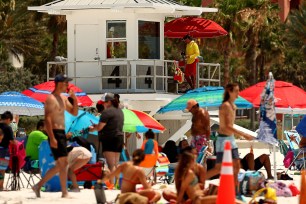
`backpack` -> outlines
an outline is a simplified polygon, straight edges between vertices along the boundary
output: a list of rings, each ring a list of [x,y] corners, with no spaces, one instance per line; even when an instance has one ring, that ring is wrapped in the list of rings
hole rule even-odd
[[[246,171],[245,173],[240,175],[239,185],[240,189],[240,193],[247,196],[251,195],[255,192],[261,188],[261,184],[264,183],[265,179],[265,178],[264,174],[258,171]]]

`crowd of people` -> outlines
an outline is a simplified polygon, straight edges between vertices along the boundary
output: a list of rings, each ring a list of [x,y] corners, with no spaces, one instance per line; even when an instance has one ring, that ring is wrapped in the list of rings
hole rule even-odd
[[[239,93],[239,86],[235,84],[228,84],[225,89],[223,102],[219,109],[220,128],[214,149],[210,140],[210,117],[208,111],[200,107],[197,101],[193,99],[188,100],[185,110],[192,114],[191,143],[186,139],[181,140],[177,147],[175,141],[168,140],[163,148],[159,149],[154,133],[151,129],[145,133],[145,138],[142,148],[133,151],[132,160],[120,164],[119,160],[124,144],[123,122],[124,118],[119,99],[120,96],[110,93],[105,94],[97,104],[99,123],[90,125],[89,131],[99,131],[99,144],[102,144],[102,153],[110,173],[103,174],[103,180],[115,183],[115,179],[122,173],[121,193],[136,192],[140,195],[147,197],[150,202],[156,202],[162,197],[159,193],[154,191],[148,182],[145,174],[139,166],[147,154],[159,156],[159,150],[166,154],[171,163],[177,163],[175,171],[175,181],[176,193],[166,190],[162,196],[168,201],[174,200],[178,203],[184,203],[188,201],[192,203],[202,203],[208,191],[204,189],[206,180],[220,173],[222,160],[224,152],[224,145],[227,140],[231,143],[234,171],[235,184],[238,192],[238,173],[240,168],[247,170],[257,170],[265,166],[268,178],[272,179],[269,155],[262,155],[255,159],[252,151],[241,160],[234,135],[239,135],[250,141],[253,137],[234,128],[236,108],[235,102]],[[32,189],[39,198],[41,187],[56,174],[59,173],[62,197],[69,197],[66,185],[68,177],[72,182],[71,191],[80,192],[74,171],[87,163],[92,156],[88,148],[81,147],[67,148],[67,141],[72,134],[65,134],[65,121],[64,114],[65,110],[76,116],[78,112],[77,100],[73,91],[69,91],[69,100],[60,93],[67,91],[69,78],[65,75],[56,75],[55,80],[55,89],[48,97],[45,103],[45,119],[38,122],[37,129],[28,136],[26,151],[27,156],[32,160],[38,160],[38,149],[41,141],[48,140],[56,163]],[[15,142],[12,129],[9,125],[13,119],[12,113],[6,112],[1,115],[0,130],[0,158],[9,156],[8,147]],[[206,165],[201,165],[196,162],[197,157],[203,146],[208,146],[207,151],[216,155],[216,165],[207,171]],[[3,183],[5,171],[0,170],[0,190],[3,190]],[[142,184],[143,188],[139,190],[135,189],[137,184]]]

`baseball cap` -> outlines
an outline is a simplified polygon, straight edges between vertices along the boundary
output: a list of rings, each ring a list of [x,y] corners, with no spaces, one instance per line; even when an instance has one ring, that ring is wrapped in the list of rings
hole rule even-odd
[[[104,93],[106,94],[102,95],[101,99],[102,101],[107,102],[113,100],[114,100],[114,94],[112,93]]]
[[[54,82],[56,83],[61,82],[65,82],[72,81],[72,78],[70,78],[65,74],[59,74],[55,76]]]
[[[191,99],[187,101],[185,112],[189,112],[194,106],[198,104],[198,102],[196,100],[192,99]]]

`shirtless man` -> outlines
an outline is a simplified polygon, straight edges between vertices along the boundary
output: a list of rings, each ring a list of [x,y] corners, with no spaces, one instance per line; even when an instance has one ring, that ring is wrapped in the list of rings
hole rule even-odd
[[[255,138],[250,135],[245,133],[238,130],[233,127],[236,115],[236,111],[237,107],[234,103],[238,97],[239,93],[239,88],[238,84],[232,83],[234,84],[228,84],[225,89],[224,96],[222,104],[219,109],[219,120],[220,118],[219,127],[219,133],[216,142],[216,151],[217,155],[216,164],[214,168],[207,171],[206,177],[207,179],[219,173],[220,173],[224,150],[224,145],[226,141],[231,141],[232,154],[234,169],[234,177],[236,186],[238,187],[238,174],[240,167],[240,162],[238,150],[238,147],[235,141],[234,134],[242,136],[248,140],[252,140]]]
[[[197,101],[193,99],[189,99],[186,106],[186,111],[192,113],[192,119],[191,134],[193,138],[191,142],[191,146],[196,148],[199,153],[201,149],[204,145],[209,145],[210,133],[210,119],[208,111],[204,109],[199,107],[199,105]]]
[[[32,188],[35,193],[37,197],[40,197],[40,190],[44,183],[46,182],[59,172],[60,182],[62,193],[62,198],[67,198],[68,194],[66,186],[67,180],[67,165],[68,167],[67,155],[68,153],[66,147],[65,122],[64,111],[66,110],[73,115],[77,116],[78,112],[77,99],[74,92],[70,89],[69,92],[70,98],[73,99],[73,103],[69,102],[67,97],[60,94],[66,92],[68,87],[68,82],[72,80],[65,75],[60,74],[55,77],[55,88],[53,92],[47,98],[45,102],[45,127],[48,137],[51,150],[53,155],[56,162],[55,166],[49,170],[43,178]]]

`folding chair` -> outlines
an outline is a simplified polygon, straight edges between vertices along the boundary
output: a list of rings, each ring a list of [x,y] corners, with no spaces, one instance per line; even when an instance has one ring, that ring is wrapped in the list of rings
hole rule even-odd
[[[165,181],[169,184],[173,183],[174,181],[174,172],[177,165],[177,163],[172,163],[168,164],[168,171],[166,175],[164,176],[167,177],[163,180]],[[204,165],[207,155],[207,152],[208,146],[203,146],[199,153],[197,158],[196,161],[198,163],[202,165]]]
[[[291,148],[294,153],[294,158],[290,165],[286,171],[286,174],[294,163],[298,170],[301,170],[303,167],[305,170],[306,164],[306,158],[305,160],[306,152],[306,148],[300,148],[298,144],[299,144],[300,140],[300,135],[295,131],[284,131],[286,137],[289,143],[290,148]],[[302,158],[300,158],[300,155],[302,155]]]
[[[208,146],[203,146],[199,153],[196,161],[198,162],[196,163],[200,163],[198,164],[204,165],[204,162],[206,158],[206,154],[207,152]]]
[[[31,160],[29,156],[28,155],[25,159],[25,163],[24,167],[23,167],[21,172],[25,179],[26,179],[27,183],[26,188],[31,187],[33,187],[35,184],[34,178],[41,179],[40,173],[39,160]],[[29,174],[29,176],[28,178],[26,174]]]
[[[6,189],[11,188],[11,190],[20,190],[22,184],[23,189],[24,187],[21,177],[20,179],[20,176],[21,168],[23,167],[25,163],[24,158],[25,160],[25,151],[23,143],[17,141],[16,144],[10,144],[9,147],[10,155],[9,168],[10,174],[7,182]]]
[[[160,180],[165,182],[165,178],[168,172],[169,172],[169,168],[170,162],[166,154],[164,153],[159,153],[159,156],[158,156],[155,169],[156,177],[160,177]]]

